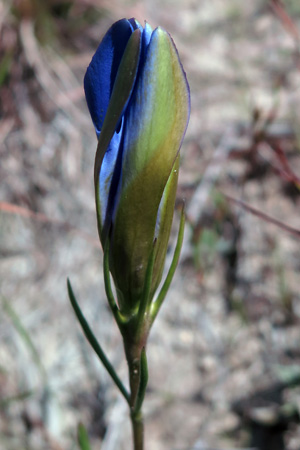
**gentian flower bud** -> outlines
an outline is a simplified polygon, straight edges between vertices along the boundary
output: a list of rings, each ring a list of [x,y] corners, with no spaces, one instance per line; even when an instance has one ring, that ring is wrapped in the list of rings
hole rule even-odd
[[[159,27],[154,30],[146,23],[144,28],[134,19],[123,19],[112,25],[101,42],[87,70],[84,81],[86,99],[98,139],[98,145],[95,162],[95,183],[98,229],[103,249],[109,244],[109,267],[115,283],[120,311],[126,314],[134,313],[138,308],[144,288],[147,265],[155,243],[155,252],[150,294],[152,299],[161,279],[173,216],[178,174],[179,152],[189,118],[190,104],[188,84],[174,44],[169,34]]]

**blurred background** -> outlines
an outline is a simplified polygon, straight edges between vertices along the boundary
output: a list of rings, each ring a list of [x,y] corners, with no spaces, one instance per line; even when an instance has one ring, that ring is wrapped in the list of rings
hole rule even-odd
[[[190,83],[192,104],[191,120],[183,146],[178,195],[178,209],[185,198],[188,218],[181,260],[174,282],[151,334],[148,347],[149,385],[145,405],[147,450],[223,449],[300,450],[300,364],[299,244],[300,230],[299,197],[300,175],[300,5],[298,0],[274,1],[206,0],[0,0],[0,408],[0,450],[67,450],[77,448],[76,428],[80,421],[87,427],[93,449],[130,449],[131,434],[126,405],[84,338],[69,304],[66,288],[66,276],[70,277],[83,311],[122,379],[127,381],[127,370],[120,337],[107,305],[102,281],[102,251],[98,242],[94,207],[93,172],[96,138],[85,102],[82,83],[85,70],[103,35],[112,23],[122,17],[136,17],[142,24],[146,19],[152,27],[162,26],[172,34]],[[179,220],[176,212],[170,250],[171,256]]]

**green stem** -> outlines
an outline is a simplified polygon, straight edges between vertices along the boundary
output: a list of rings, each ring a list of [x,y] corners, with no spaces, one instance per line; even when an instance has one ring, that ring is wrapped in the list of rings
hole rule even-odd
[[[125,350],[129,371],[130,391],[131,389],[130,401],[131,419],[133,434],[134,450],[144,450],[144,428],[142,410],[142,404],[144,399],[148,378],[147,362],[146,357],[145,348],[141,344],[137,345],[131,342],[131,344],[125,341]]]
[[[134,344],[130,344],[125,341],[125,351],[126,357],[128,364],[129,375],[130,393],[130,402],[129,402],[132,413],[135,409],[136,400],[139,392],[140,380],[140,370],[141,366],[140,362],[141,356],[141,350],[142,350],[139,346]]]
[[[141,410],[140,410],[138,414],[131,414],[131,420],[133,433],[134,449],[135,450],[143,450],[144,448],[144,427],[143,418]]]
[[[142,408],[143,402],[145,397],[146,389],[148,381],[148,368],[147,361],[146,352],[145,348],[143,348],[141,353],[140,364],[140,379],[138,392],[134,407],[134,410],[137,414]]]

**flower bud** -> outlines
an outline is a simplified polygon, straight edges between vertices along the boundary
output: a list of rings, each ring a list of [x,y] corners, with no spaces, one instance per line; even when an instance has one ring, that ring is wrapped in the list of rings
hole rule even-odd
[[[95,185],[97,214],[99,235],[103,246],[109,245],[109,266],[116,288],[120,310],[126,314],[133,313],[138,308],[144,288],[147,265],[155,242],[155,256],[150,295],[152,299],[161,279],[173,216],[178,174],[179,152],[189,118],[190,104],[188,84],[174,44],[169,34],[159,27],[154,30],[146,23],[144,28],[134,19],[122,19],[114,24],[108,31],[99,46],[87,70],[84,81],[86,99],[98,139],[98,145],[95,162]]]

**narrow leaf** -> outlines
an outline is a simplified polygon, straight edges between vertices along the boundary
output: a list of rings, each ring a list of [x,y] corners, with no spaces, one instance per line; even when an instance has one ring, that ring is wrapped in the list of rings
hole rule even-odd
[[[129,395],[126,389],[116,373],[114,369],[94,335],[89,326],[84,316],[81,311],[74,294],[69,279],[67,279],[67,285],[69,297],[71,304],[79,322],[87,339],[94,350],[103,364],[113,380],[128,403],[129,405]]]

